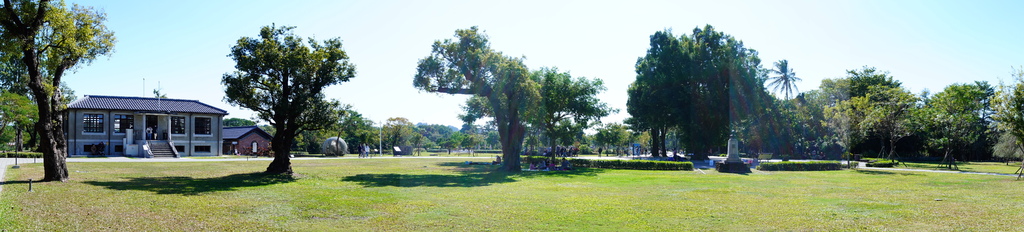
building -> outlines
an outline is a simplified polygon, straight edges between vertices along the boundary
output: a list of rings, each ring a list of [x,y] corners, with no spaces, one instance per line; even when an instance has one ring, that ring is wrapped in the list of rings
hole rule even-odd
[[[256,126],[244,126],[240,127],[227,127],[223,128],[223,154],[251,155],[268,152],[270,146],[270,141],[272,140],[272,136],[263,130]]]
[[[100,155],[109,156],[160,157],[215,156],[222,152],[222,121],[227,111],[193,100],[146,98],[140,97],[96,96],[88,95],[68,105],[65,130],[69,148],[69,155],[74,156]]]

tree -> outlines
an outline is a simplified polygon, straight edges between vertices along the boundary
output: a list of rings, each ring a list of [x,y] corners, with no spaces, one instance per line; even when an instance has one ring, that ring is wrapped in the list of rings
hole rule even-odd
[[[867,105],[867,98],[858,97],[853,99],[840,101],[836,101],[833,106],[825,107],[823,115],[827,118],[823,123],[830,131],[832,140],[843,148],[843,153],[849,161],[853,159],[852,155],[850,151],[855,145],[860,143],[864,138],[864,131],[861,129],[860,122],[864,120],[865,114],[863,106]]]
[[[560,139],[563,143],[567,143],[576,135],[582,133],[584,129],[590,127],[592,122],[609,114],[613,110],[595,96],[606,89],[600,79],[589,80],[583,77],[574,79],[568,72],[559,72],[557,68],[543,68],[532,73],[534,80],[541,83],[541,105],[534,120],[536,125],[544,130],[549,140],[549,144],[553,149],[557,144],[555,139]]]
[[[256,124],[254,121],[246,119],[238,118],[228,118],[223,120],[224,127],[230,127],[251,126],[255,126]]]
[[[332,109],[339,107],[341,103],[326,100],[322,91],[326,87],[348,81],[355,76],[355,66],[351,64],[339,38],[334,38],[319,42],[313,39],[304,40],[292,33],[293,27],[277,27],[272,25],[262,27],[258,38],[244,37],[238,40],[236,45],[232,47],[230,56],[236,63],[236,71],[222,75],[222,83],[225,87],[225,101],[234,106],[238,106],[255,111],[259,119],[269,122],[275,129],[271,147],[275,158],[265,171],[269,173],[292,173],[289,156],[289,150],[296,135],[302,132],[322,129],[331,122],[337,121],[338,116]]]
[[[665,154],[664,142],[669,128],[677,128],[684,147],[694,152],[694,159],[705,160],[714,149],[723,147],[733,127],[764,111],[767,95],[763,85],[764,75],[756,51],[744,47],[742,42],[707,25],[703,28],[695,28],[691,34],[676,38],[669,32],[658,32],[651,36],[651,46],[646,56],[639,58],[636,65],[637,78],[630,88],[630,99],[627,103],[627,109],[635,120],[630,123],[634,128],[650,130],[653,143],[652,154]]]
[[[998,142],[994,147],[994,156],[999,157],[1007,161],[1007,164],[1011,160],[1017,160],[1024,159],[1024,151],[1018,148],[1016,143],[1017,139],[1016,137],[1009,133],[1001,133]]]
[[[508,57],[491,49],[487,37],[475,27],[468,29],[457,30],[455,34],[456,40],[449,39],[433,42],[431,56],[419,60],[414,81],[414,87],[429,92],[455,94],[468,94],[487,98],[488,107],[496,122],[501,139],[503,158],[502,170],[510,172],[521,172],[520,158],[526,127],[525,123],[528,113],[539,97],[537,84],[529,78],[530,73],[521,58]]]
[[[611,148],[619,148],[623,146],[626,146],[631,135],[629,131],[625,125],[617,123],[610,123],[605,125],[602,127],[597,129],[597,132],[594,137],[595,142],[606,149]]]
[[[69,10],[62,1],[54,2],[47,0],[34,1],[30,0],[5,0],[0,11],[0,47],[3,53],[16,57],[5,61],[18,60],[4,65],[25,71],[18,74],[26,74],[27,79],[20,76],[14,79],[25,81],[32,94],[31,99],[35,101],[38,112],[38,120],[35,124],[35,130],[40,138],[39,150],[43,153],[45,175],[42,181],[66,181],[68,177],[65,157],[69,154],[63,129],[64,115],[67,100],[60,87],[65,73],[90,63],[97,58],[111,53],[116,40],[113,33],[104,26],[106,15],[90,8],[75,5]]]
[[[995,113],[992,118],[996,120],[999,129],[1011,135],[1016,138],[1016,148],[1024,153],[1024,68],[1020,69],[1015,69],[1012,73],[1014,80],[1012,84],[1000,84],[999,90],[992,102]],[[1018,179],[1024,177],[1024,172],[1020,172]],[[1022,162],[1022,167],[1019,171],[1024,170],[1024,162]]]
[[[9,128],[13,129],[12,131],[16,133],[15,140],[16,140],[14,150],[18,151],[22,151],[23,147],[23,132],[36,122],[34,115],[38,114],[35,106],[27,97],[7,91],[2,91],[0,94],[0,136],[3,136],[4,132]],[[3,142],[5,145],[7,142]]]
[[[154,88],[153,93],[154,98],[158,98],[165,99],[167,98],[166,94],[163,94],[159,89],[155,89]]]
[[[927,139],[929,146],[943,151],[944,162],[947,168],[953,169],[955,165],[955,157],[954,151],[961,153],[960,160],[967,160],[968,147],[978,142],[989,129],[984,117],[986,108],[986,103],[993,93],[987,84],[976,83],[974,84],[954,84],[946,87],[944,91],[937,94],[930,98],[925,108],[921,110],[915,121],[925,123],[929,135]]]
[[[349,154],[358,153],[360,145],[373,144],[378,144],[378,130],[373,126],[374,122],[364,117],[349,104],[343,104],[334,111],[339,112],[339,117],[338,122],[334,123],[335,127],[331,128],[335,134],[334,136],[341,138],[349,144]]]
[[[866,96],[872,86],[878,86],[886,88],[896,88],[901,87],[901,82],[895,80],[886,72],[880,71],[873,67],[864,66],[859,70],[847,70],[847,78],[849,82],[849,98]]]
[[[795,90],[799,92],[795,83],[802,80],[796,76],[796,75],[793,71],[788,65],[788,60],[781,60],[774,63],[775,68],[769,72],[779,75],[774,77],[770,77],[768,84],[769,86],[774,88],[775,91],[782,91],[785,95],[784,99],[788,100],[791,93]]]
[[[406,146],[411,144],[410,142],[415,132],[414,126],[408,119],[399,117],[394,117],[388,119],[384,124],[382,129],[383,131],[383,136],[385,147]]]
[[[894,88],[883,85],[870,86],[867,96],[857,98],[866,98],[868,105],[862,105],[858,108],[865,109],[864,120],[860,123],[863,130],[875,133],[881,138],[888,142],[888,159],[893,160],[899,155],[896,152],[896,143],[900,140],[915,133],[920,127],[920,122],[912,119],[911,115],[916,114],[918,98],[905,89],[899,87]]]

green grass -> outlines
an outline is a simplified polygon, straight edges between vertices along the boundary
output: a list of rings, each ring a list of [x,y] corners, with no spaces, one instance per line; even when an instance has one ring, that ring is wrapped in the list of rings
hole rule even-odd
[[[169,230],[174,231],[471,231],[539,231],[558,230],[581,231],[688,231],[811,230],[996,231],[1019,230],[1018,219],[1024,216],[1024,201],[1019,201],[1024,182],[1001,176],[856,170],[811,172],[760,172],[744,175],[689,171],[653,171],[584,169],[568,172],[528,172],[512,175],[491,172],[489,165],[462,165],[463,159],[355,159],[297,160],[293,162],[297,177],[255,174],[266,167],[267,161],[140,163],[68,163],[72,181],[65,183],[35,183],[35,192],[27,192],[26,178],[42,178],[41,164],[27,164],[7,172],[9,182],[0,193],[0,228],[15,231]]]
[[[1021,163],[1011,163],[1008,165],[1003,162],[958,162],[959,171],[992,173],[1013,174],[1021,167]],[[907,166],[901,165],[894,166],[893,168],[908,168],[913,169],[936,170],[950,170],[945,168],[940,168],[941,162],[904,162]],[[888,160],[883,162],[889,162]]]

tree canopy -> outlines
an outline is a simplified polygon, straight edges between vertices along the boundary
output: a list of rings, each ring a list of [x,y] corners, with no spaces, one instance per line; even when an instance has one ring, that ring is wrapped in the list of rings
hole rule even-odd
[[[225,101],[233,105],[255,111],[260,119],[268,122],[275,128],[271,146],[275,157],[267,169],[267,173],[292,173],[289,157],[289,153],[294,137],[304,131],[324,129],[328,123],[337,121],[338,115],[333,109],[340,107],[340,102],[326,100],[322,90],[328,86],[339,84],[355,77],[355,66],[351,64],[339,38],[334,38],[320,41],[310,38],[305,40],[292,33],[293,27],[277,27],[272,25],[262,27],[257,38],[243,37],[232,47],[229,55],[236,63],[236,71],[222,75],[222,83],[225,87]]]
[[[31,93],[31,99],[37,104],[38,120],[35,124],[35,130],[40,139],[40,149],[43,154],[45,176],[42,181],[66,181],[68,177],[65,157],[69,154],[63,129],[64,113],[68,100],[61,87],[63,78],[67,72],[88,64],[97,58],[112,53],[116,39],[113,33],[105,27],[106,15],[89,7],[74,5],[69,9],[63,2],[23,0],[12,1],[6,0],[0,10],[0,43],[2,69],[11,76],[4,78],[5,82],[18,82],[5,84],[12,87],[27,86]]]
[[[569,143],[573,137],[580,134],[594,122],[611,113],[612,109],[595,96],[606,89],[600,79],[591,80],[583,77],[574,78],[567,72],[559,72],[557,68],[542,68],[532,73],[534,80],[541,83],[540,100],[541,106],[533,120],[535,124],[544,130],[549,140],[549,146],[557,146],[556,139],[561,140],[563,144]]]
[[[695,154],[695,159],[705,159],[714,150],[724,146],[732,126],[744,122],[751,116],[764,110],[768,96],[763,86],[765,73],[760,66],[760,61],[755,50],[745,48],[742,42],[708,25],[703,28],[695,28],[691,34],[675,38],[670,31],[657,32],[650,38],[651,47],[645,56],[638,59],[636,66],[637,80],[630,86],[627,110],[633,117],[632,123],[634,127],[651,131],[652,149],[653,154],[665,154],[664,142],[669,128],[676,128],[679,132],[681,141],[684,147]]]
[[[429,92],[455,94],[469,94],[486,98],[488,107],[493,114],[501,139],[503,158],[503,170],[513,172],[521,172],[520,154],[526,129],[525,123],[531,106],[535,106],[539,96],[537,83],[530,79],[530,73],[521,58],[506,56],[490,48],[488,38],[475,26],[468,29],[456,30],[455,39],[448,39],[433,42],[431,55],[419,60],[413,82],[415,88]]]

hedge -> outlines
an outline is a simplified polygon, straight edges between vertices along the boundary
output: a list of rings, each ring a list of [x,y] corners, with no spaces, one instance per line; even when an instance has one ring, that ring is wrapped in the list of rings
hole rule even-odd
[[[887,160],[885,161],[878,161],[866,164],[867,167],[894,167],[894,166],[899,163],[895,163]]]
[[[42,153],[36,152],[16,152],[18,153],[12,152],[7,152],[5,153],[0,153],[0,158],[42,158]]]
[[[640,160],[602,160],[580,159],[567,159],[573,167],[593,168],[616,169],[650,170],[679,170],[692,171],[694,167],[691,162],[654,161]],[[527,156],[522,159],[527,164],[547,158],[542,156]]]
[[[766,171],[818,171],[841,170],[844,165],[840,162],[836,161],[823,161],[801,162],[792,162],[785,161],[781,162],[770,162],[760,163],[757,168],[757,170]]]

